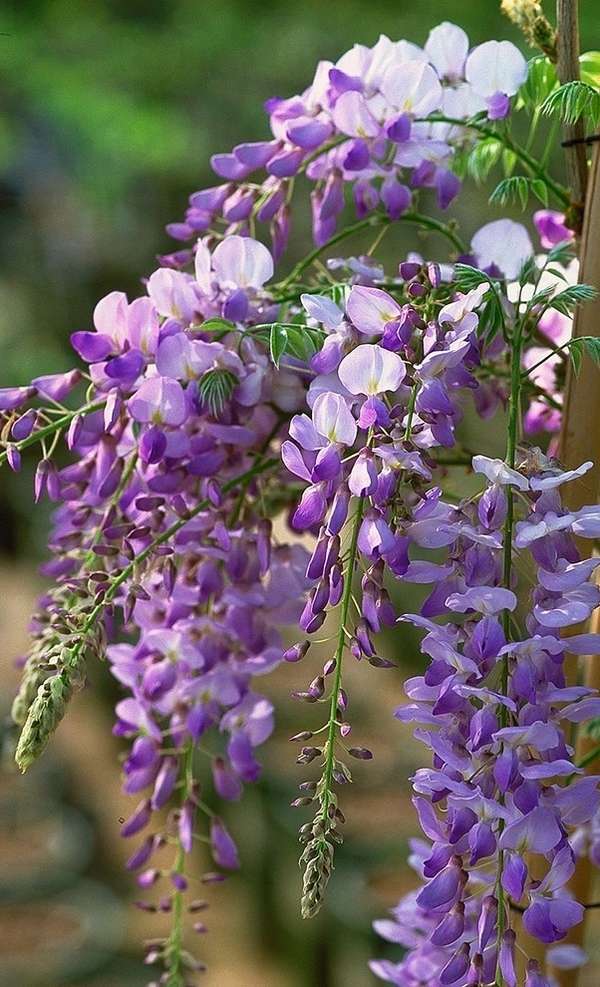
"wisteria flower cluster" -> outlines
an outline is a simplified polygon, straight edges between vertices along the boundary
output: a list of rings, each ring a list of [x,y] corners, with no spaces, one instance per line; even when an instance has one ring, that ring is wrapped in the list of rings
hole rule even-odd
[[[204,968],[188,941],[207,903],[191,894],[190,877],[212,885],[241,864],[235,838],[221,820],[220,801],[236,801],[261,772],[257,751],[274,729],[274,710],[257,680],[284,661],[312,663],[311,644],[332,628],[330,655],[295,698],[314,707],[307,729],[297,734],[299,764],[319,766],[291,803],[313,816],[301,826],[302,915],[312,917],[324,901],[344,823],[343,788],[352,781],[350,759],[369,761],[373,752],[354,739],[343,665],[354,660],[397,676],[395,655],[382,652],[380,632],[407,621],[422,631],[423,672],[407,681],[396,715],[426,747],[430,763],[412,778],[421,837],[413,841],[411,862],[420,883],[376,929],[406,951],[400,961],[372,960],[374,974],[397,985],[517,985],[518,918],[531,936],[553,948],[585,914],[568,887],[578,853],[598,859],[600,804],[598,777],[584,773],[575,756],[572,731],[600,717],[600,697],[565,678],[565,631],[570,654],[596,653],[599,636],[578,630],[600,602],[594,576],[599,560],[579,554],[582,541],[600,538],[600,507],[566,510],[559,491],[593,467],[564,470],[555,458],[573,310],[594,293],[577,282],[574,238],[563,213],[546,207],[534,214],[540,252],[523,224],[494,218],[463,244],[455,223],[418,210],[432,191],[444,211],[459,192],[465,171],[481,173],[482,144],[490,167],[506,151],[527,170],[537,196],[567,208],[570,194],[509,134],[510,111],[548,96],[531,83],[539,68],[507,41],[471,46],[461,28],[446,22],[433,29],[424,47],[382,37],[371,50],[358,44],[335,63],[322,61],[304,94],[267,102],[272,137],[214,156],[211,166],[224,183],[193,193],[183,221],[169,225],[169,234],[188,245],[163,257],[136,300],[114,291],[97,303],[92,324],[70,337],[82,367],[0,390],[2,461],[18,471],[27,448],[39,449],[34,496],[56,503],[44,573],[52,582],[34,617],[12,718],[21,730],[15,754],[23,771],[41,754],[85,677],[87,663],[105,657],[122,690],[113,731],[130,745],[123,763],[123,791],[136,800],[122,827],[144,910],[170,913],[171,934],[147,943],[146,962],[157,967],[155,984],[184,987]],[[309,180],[314,250],[276,282],[275,266],[286,250],[299,175]],[[428,242],[387,273],[374,255],[387,228],[403,221],[444,240],[445,254]],[[464,447],[462,421],[507,414],[505,459]],[[458,463],[479,479],[478,492],[459,502],[444,490],[448,469]],[[362,232],[376,237],[361,256],[343,258],[332,251],[345,236]],[[403,585],[424,587],[419,612],[403,612]],[[527,987],[549,984],[535,957],[525,973]],[[211,863],[197,871],[195,844],[207,844]],[[199,785],[203,758],[209,758],[212,786]],[[340,227],[351,201],[358,220]],[[258,238],[269,223],[271,250]]]

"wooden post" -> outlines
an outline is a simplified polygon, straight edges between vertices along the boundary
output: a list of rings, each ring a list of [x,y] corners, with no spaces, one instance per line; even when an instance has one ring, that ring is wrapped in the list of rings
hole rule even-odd
[[[570,364],[567,373],[560,450],[560,458],[569,468],[590,459],[594,461],[594,468],[583,477],[565,486],[565,499],[570,509],[576,509],[591,501],[600,488],[600,374],[598,366],[585,354],[578,377]],[[579,282],[592,285],[600,291],[600,147],[596,142],[589,181],[584,226],[579,254],[580,258]],[[600,297],[580,307],[575,314],[572,337],[589,336],[600,336]]]
[[[557,72],[559,83],[563,84],[580,79],[579,59],[580,47],[578,13],[578,0],[557,0]],[[567,184],[571,192],[573,204],[569,221],[577,232],[581,232],[588,172],[586,148],[582,141],[585,135],[583,123],[580,119],[574,125],[564,127],[564,139],[579,141],[565,148]]]
[[[584,505],[598,503],[600,491],[600,369],[586,354],[583,359],[580,374],[576,377],[570,365],[567,375],[560,452],[560,457],[566,468],[573,468],[591,459],[595,466],[584,477],[564,486],[564,505],[573,511]],[[600,148],[596,143],[589,181],[580,251],[580,283],[590,284],[600,291]],[[576,313],[573,328],[573,336],[600,336],[600,294],[594,301],[583,305]],[[589,904],[593,891],[593,866],[583,857],[578,863],[571,885],[571,890],[578,901]],[[600,655],[592,655],[579,660],[571,657],[569,662],[576,676],[578,670],[586,685],[600,690]],[[552,970],[560,987],[577,987],[577,971]],[[578,760],[584,757],[596,744],[580,729],[576,747]],[[567,941],[581,945],[584,940],[586,919],[572,930]],[[600,631],[600,607],[590,618],[590,626],[582,630]],[[598,773],[600,766],[596,759],[586,767],[586,773]],[[590,552],[590,542],[580,544],[582,553]]]

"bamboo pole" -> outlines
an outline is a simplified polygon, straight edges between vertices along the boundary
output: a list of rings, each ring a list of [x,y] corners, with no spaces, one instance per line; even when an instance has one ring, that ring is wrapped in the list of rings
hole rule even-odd
[[[560,446],[560,457],[566,468],[573,468],[590,459],[595,465],[587,475],[565,487],[564,505],[573,511],[588,503],[598,503],[600,489],[600,373],[589,356],[584,356],[580,376],[576,376],[569,360],[568,365]],[[565,148],[567,176],[574,204],[570,221],[578,233],[583,223],[579,254],[580,264],[579,281],[600,288],[600,149],[595,145],[591,173],[588,180],[587,154],[582,120],[564,130],[564,140],[576,141]],[[562,84],[579,78],[579,41],[578,0],[557,0],[557,75]],[[573,680],[579,677],[591,688],[600,688],[600,656],[588,656],[578,659],[570,655],[566,669]],[[600,295],[597,300],[578,309],[575,315],[572,336],[600,336]],[[577,900],[588,904],[593,890],[593,869],[585,857],[578,862],[570,887]],[[560,987],[577,987],[578,976],[576,971],[562,971],[554,969],[553,973]],[[579,729],[576,745],[576,759],[584,758],[592,746],[584,731]],[[569,934],[568,942],[582,945],[585,937],[586,919]],[[599,610],[592,615],[587,630],[596,631],[600,628]],[[597,762],[591,762],[585,770],[590,773],[598,769]],[[590,552],[590,544],[582,544],[582,553]]]
[[[575,510],[584,505],[598,502],[600,490],[600,370],[586,354],[583,359],[580,375],[576,377],[570,365],[567,375],[560,449],[560,457],[566,468],[573,468],[588,460],[594,461],[594,467],[583,477],[565,486],[564,501],[567,508]],[[580,283],[592,284],[600,292],[600,153],[600,147],[596,143],[588,186],[580,251]],[[579,308],[574,319],[573,336],[600,336],[600,293],[598,299]],[[578,862],[570,887],[577,900],[586,904],[592,900],[594,869],[585,857]],[[600,655],[590,655],[578,660],[572,657],[569,661],[573,678],[580,676],[588,687],[600,690]],[[577,972],[552,969],[553,974],[560,987],[577,987]],[[581,759],[596,745],[580,728],[576,744],[576,758]],[[586,919],[572,930],[566,941],[580,945],[584,942]],[[589,627],[582,629],[598,632],[600,628],[600,607],[590,618]],[[586,766],[586,773],[597,773],[600,766],[597,759]],[[591,551],[589,543],[580,545],[583,553]]]
[[[583,121],[579,121],[564,128],[564,140],[577,142],[565,147],[565,155],[567,178],[567,185],[571,191],[572,201],[571,215],[567,217],[569,222],[577,232],[581,232],[586,194],[588,167],[586,149],[583,139],[585,135]],[[578,0],[557,0],[556,10],[557,14],[557,59],[556,66],[559,82],[563,84],[580,79],[579,58],[580,47],[578,11]]]

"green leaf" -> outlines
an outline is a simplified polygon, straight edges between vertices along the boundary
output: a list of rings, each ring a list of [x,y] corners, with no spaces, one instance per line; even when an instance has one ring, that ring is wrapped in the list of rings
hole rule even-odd
[[[600,337],[583,336],[585,337],[580,337],[583,343],[585,350],[599,367],[600,365]]]
[[[552,298],[548,306],[567,316],[572,315],[577,305],[594,299],[597,294],[596,289],[589,285],[579,284],[570,286]]]
[[[592,127],[596,127],[600,121],[600,93],[592,86],[582,81],[574,80],[561,86],[549,94],[541,106],[541,112],[547,115],[557,114],[564,124],[571,125],[582,119]]]
[[[346,284],[334,284],[324,291],[324,294],[328,294],[337,305],[343,307],[345,303],[346,293]]]
[[[500,303],[495,291],[489,294],[487,300],[479,313],[479,332],[483,336],[488,344],[503,328],[503,315]]]
[[[597,740],[600,740],[600,718],[594,718],[588,722],[585,726],[585,733]]]
[[[538,179],[530,179],[530,188],[541,203],[546,207],[548,207],[549,203],[548,189],[546,184],[542,179],[536,178]]]
[[[554,262],[566,265],[575,257],[575,251],[574,242],[568,240],[554,246],[549,250],[547,255],[550,262]]]
[[[501,181],[492,192],[489,198],[489,202],[494,205],[504,206],[512,202],[519,202],[523,211],[526,207],[528,201],[530,186],[528,177],[519,175],[506,178]]]
[[[467,171],[478,184],[485,182],[490,172],[499,161],[502,155],[503,145],[500,141],[494,138],[488,138],[477,144],[469,155],[467,161]]]
[[[543,306],[549,305],[555,289],[555,285],[549,285],[536,292],[532,299],[530,301],[530,305]]]
[[[581,80],[591,86],[596,88],[600,88],[600,51],[589,51],[581,54],[579,59],[580,67]]]
[[[568,280],[563,271],[557,268],[553,267],[546,268],[546,273],[550,274],[556,277],[565,282],[569,281]]]
[[[208,410],[213,417],[218,416],[229,400],[238,382],[238,378],[230,371],[219,367],[206,372],[199,381],[198,389],[201,402]]]
[[[215,317],[202,322],[200,327],[203,332],[217,332],[226,333],[235,329],[235,324],[223,318]]]
[[[317,352],[314,342],[313,336],[307,326],[302,326],[301,328],[295,329],[288,328],[288,342],[287,351],[293,356],[306,362]]]
[[[452,169],[454,173],[459,179],[464,180],[469,173],[469,159],[472,153],[464,147],[457,147],[453,155],[452,162]]]
[[[573,339],[569,347],[569,352],[575,376],[578,377],[579,375],[583,357],[584,349],[583,341],[580,339]]]
[[[504,148],[502,154],[502,163],[505,176],[510,177],[517,162],[517,155],[511,150],[507,148]]]
[[[540,106],[554,88],[557,80],[555,67],[546,56],[536,56],[529,61],[527,79],[519,91],[519,95],[526,106],[533,108]]]
[[[317,351],[321,348],[326,334],[320,329],[306,326],[303,322],[295,323],[273,323],[262,327],[254,336],[268,343],[271,358],[275,366],[279,368],[281,359],[286,352],[304,362],[308,362]]]
[[[519,284],[522,286],[533,281],[536,273],[536,267],[535,258],[532,256],[527,258],[522,267],[519,276]]]
[[[484,297],[485,301],[479,312],[479,332],[488,342],[502,329],[504,320],[500,301],[496,291],[491,288]],[[484,283],[490,283],[490,276],[478,269],[466,264],[455,264],[455,283],[460,290],[467,292]]]
[[[548,206],[548,192],[546,184],[542,179],[536,179],[521,175],[506,178],[499,183],[491,194],[489,201],[493,204],[504,206],[510,203],[519,203],[523,211],[526,207],[530,193],[533,193],[544,206]]]
[[[269,344],[271,360],[278,369],[280,361],[288,346],[289,336],[287,327],[279,323],[272,323],[270,330],[270,335]]]
[[[463,291],[467,291],[471,290],[479,285],[490,281],[490,277],[480,270],[470,265],[461,263],[457,263],[454,268],[455,280],[458,288]]]

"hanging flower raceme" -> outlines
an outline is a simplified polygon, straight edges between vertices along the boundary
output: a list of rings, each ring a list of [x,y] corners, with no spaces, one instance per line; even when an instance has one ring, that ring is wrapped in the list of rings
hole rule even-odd
[[[158,271],[148,281],[148,296],[131,302],[115,291],[95,307],[94,330],[74,333],[72,346],[89,364],[87,404],[71,413],[58,403],[84,379],[81,371],[39,379],[3,402],[13,421],[14,469],[20,447],[39,441],[44,451],[35,476],[36,498],[47,495],[58,504],[50,544],[54,559],[43,568],[57,583],[41,604],[13,713],[22,730],[16,760],[25,771],[41,752],[63,715],[70,695],[84,683],[86,662],[107,652],[113,673],[129,695],[117,704],[116,734],[129,738],[132,749],[124,764],[124,791],[139,802],[122,827],[123,837],[138,841],[127,864],[146,893],[140,907],[173,911],[172,935],[150,946],[148,958],[174,977],[202,966],[182,945],[182,903],[189,882],[185,872],[195,839],[206,827],[215,865],[228,871],[239,866],[234,842],[198,787],[195,747],[212,745],[213,799],[239,800],[244,783],[256,781],[261,771],[255,752],[273,730],[272,704],[252,688],[254,680],[280,663],[284,651],[279,627],[298,621],[305,585],[306,551],[298,545],[272,544],[268,503],[275,493],[271,448],[284,421],[283,407],[298,408],[306,391],[300,376],[275,372],[263,345],[251,333],[272,304],[261,289],[273,272],[269,251],[257,241],[233,237],[210,254],[198,250],[195,280],[179,272]],[[62,469],[55,466],[52,453],[62,433],[76,461]],[[106,644],[106,630],[117,618],[133,644]],[[56,401],[56,408],[20,408],[35,399]],[[155,903],[147,897],[161,882],[167,892]]]
[[[403,40],[395,43],[383,34],[372,48],[356,45],[334,62],[320,61],[312,84],[300,95],[266,101],[272,139],[236,145],[231,152],[212,156],[212,168],[223,183],[192,194],[183,222],[172,223],[167,229],[178,241],[190,240],[214,226],[216,218],[226,221],[228,233],[247,233],[255,222],[269,224],[275,257],[279,257],[287,242],[291,223],[290,200],[294,178],[303,172],[315,184],[311,195],[314,241],[320,246],[332,236],[345,206],[345,187],[349,185],[357,215],[360,219],[377,210],[395,221],[411,208],[414,189],[434,188],[440,207],[446,209],[460,190],[460,180],[451,168],[455,148],[471,138],[460,124],[479,112],[491,121],[504,119],[510,112],[511,101],[527,77],[527,63],[513,43],[490,41],[469,50],[469,39],[460,27],[444,21],[431,31],[424,48]],[[190,260],[185,249],[164,259],[175,267]],[[255,172],[266,172],[266,177],[258,184]],[[449,122],[428,123],[429,116]]]
[[[437,268],[402,264],[394,295],[375,287],[354,286],[348,293],[343,311],[314,296],[303,302],[313,318],[322,317],[337,339],[326,367],[329,373],[316,375],[307,393],[312,416],[298,415],[290,422],[290,439],[282,444],[282,459],[288,469],[307,484],[291,520],[294,528],[314,531],[318,538],[306,574],[315,583],[300,619],[300,628],[310,637],[285,653],[292,662],[305,656],[311,636],[324,625],[328,612],[337,615],[337,647],[321,672],[297,697],[310,703],[324,699],[328,684],[329,719],[323,726],[300,733],[296,739],[312,744],[301,748],[298,763],[322,762],[323,770],[319,783],[303,782],[297,805],[317,804],[314,821],[302,827],[301,838],[306,845],[302,860],[305,869],[303,913],[309,916],[319,909],[332,866],[334,844],[342,840],[338,829],[344,818],[334,786],[348,783],[352,778],[344,757],[344,739],[349,735],[348,696],[342,685],[342,669],[346,652],[377,667],[392,668],[394,663],[378,653],[374,636],[397,619],[384,579],[388,572],[394,579],[437,584],[423,612],[440,613],[440,602],[461,584],[453,567],[409,560],[410,540],[427,547],[450,546],[459,532],[468,549],[466,557],[476,572],[487,572],[500,545],[498,533],[481,533],[472,519],[442,503],[437,488],[430,489],[436,448],[455,445],[454,428],[461,415],[458,399],[466,389],[476,391],[481,352],[477,339],[477,311],[490,287],[485,282],[466,295],[441,282]],[[474,605],[495,614],[502,605],[483,595]],[[358,599],[352,599],[352,577],[356,567],[364,572]],[[365,747],[351,747],[347,753],[360,760],[373,756]],[[502,510],[498,495],[487,514],[500,519]],[[320,370],[327,342],[312,362]],[[457,596],[457,609],[471,605]],[[324,744],[312,739],[324,732]]]
[[[583,907],[565,887],[575,867],[574,832],[594,817],[600,802],[597,779],[581,776],[563,728],[566,723],[580,723],[598,716],[600,701],[589,688],[567,686],[564,674],[565,647],[560,632],[586,619],[600,600],[593,578],[599,559],[579,560],[572,535],[595,538],[598,516],[592,507],[568,514],[560,505],[559,486],[584,474],[592,463],[566,474],[538,452],[531,453],[516,470],[499,461],[476,455],[472,466],[489,481],[478,501],[458,508],[446,528],[449,575],[434,610],[430,596],[419,614],[405,617],[426,630],[420,649],[431,659],[428,670],[405,685],[410,702],[396,711],[401,722],[416,724],[414,732],[433,752],[433,768],[418,770],[414,778],[414,803],[426,841],[416,844],[413,863],[425,884],[395,912],[395,921],[378,924],[379,932],[393,941],[404,942],[410,926],[425,930],[400,964],[373,962],[374,973],[395,984],[412,983],[412,971],[427,968],[440,984],[492,982],[498,966],[506,984],[516,986],[514,916],[520,910],[527,932],[548,945],[561,939],[583,918]],[[505,552],[506,489],[518,490],[524,518],[516,521],[514,543],[522,564],[536,567],[536,585],[530,595],[530,610],[517,619],[516,579],[507,588],[502,558]],[[599,635],[580,634],[569,637],[569,653],[594,653],[600,645]],[[406,530],[418,546],[431,547],[427,528],[417,522]],[[437,625],[429,617],[448,612],[466,616],[460,623]]]
[[[514,911],[560,966],[583,961],[560,942],[584,911],[566,888],[578,852],[598,856],[599,785],[576,764],[568,730],[600,716],[598,697],[565,681],[563,631],[587,619],[600,600],[594,579],[597,560],[579,558],[574,540],[600,537],[600,514],[596,505],[570,513],[561,506],[559,486],[583,476],[591,464],[566,472],[539,450],[517,454],[520,410],[528,433],[557,432],[571,315],[591,290],[577,284],[565,216],[547,208],[534,216],[544,254],[537,257],[527,228],[504,217],[483,224],[466,247],[454,224],[417,211],[430,188],[444,210],[460,191],[459,173],[484,177],[505,148],[537,178],[516,175],[518,196],[530,189],[567,207],[570,195],[507,132],[503,121],[512,107],[532,100],[525,59],[510,42],[489,41],[473,49],[461,28],[445,22],[432,30],[423,48],[382,36],[372,48],[357,45],[335,62],[320,62],[312,83],[301,95],[267,102],[271,136],[211,159],[221,183],[193,194],[184,220],[168,227],[183,248],[162,258],[137,299],[113,291],[96,305],[92,327],[72,333],[72,346],[85,367],[0,389],[0,461],[19,471],[27,448],[40,449],[33,483],[36,502],[46,496],[56,505],[44,573],[53,581],[35,616],[12,717],[21,729],[15,759],[23,771],[41,754],[85,677],[88,662],[106,656],[121,689],[113,732],[129,744],[123,763],[123,793],[136,799],[122,826],[144,910],[170,913],[170,933],[148,944],[146,961],[159,967],[156,983],[184,987],[203,966],[188,947],[188,931],[205,932],[192,882],[214,883],[241,865],[234,824],[224,823],[221,802],[236,802],[260,774],[259,749],[274,728],[274,709],[256,680],[281,663],[305,660],[318,632],[332,649],[297,698],[327,713],[297,735],[300,765],[318,764],[318,778],[303,781],[293,805],[315,812],[302,827],[303,915],[312,916],[322,904],[345,818],[338,792],[353,780],[349,760],[370,761],[373,752],[353,739],[344,663],[393,669],[378,636],[402,619],[420,629],[427,669],[404,684],[409,701],[397,713],[429,751],[432,765],[415,771],[414,802],[423,836],[413,842],[411,861],[421,883],[377,930],[408,950],[401,962],[373,961],[374,973],[399,985],[516,983]],[[389,276],[374,255],[387,227],[398,220],[443,237],[452,256],[441,264],[412,251]],[[315,248],[278,282],[274,270],[289,237],[295,177],[308,177]],[[506,460],[463,448],[464,415],[487,419],[508,408]],[[469,467],[486,485],[464,502],[444,492],[450,466]],[[321,259],[331,242],[380,227],[364,255]],[[408,584],[427,587],[419,613],[406,613],[391,600]],[[568,632],[570,653],[595,651],[597,636]],[[546,984],[535,960],[529,961],[526,987]],[[351,197],[359,221],[335,232]],[[254,236],[265,224],[270,228],[272,252]],[[211,863],[195,859],[203,843]],[[70,459],[55,455],[63,440]],[[533,590],[521,572],[535,573]]]

